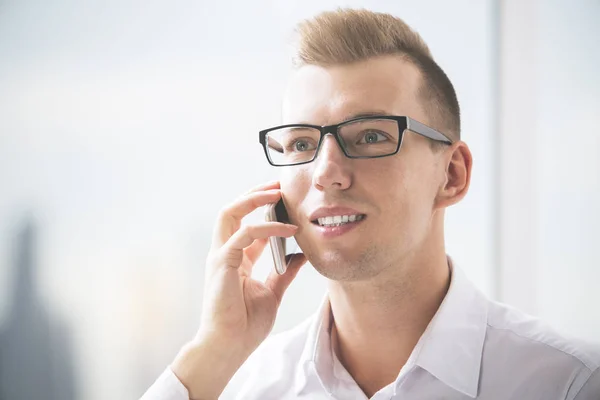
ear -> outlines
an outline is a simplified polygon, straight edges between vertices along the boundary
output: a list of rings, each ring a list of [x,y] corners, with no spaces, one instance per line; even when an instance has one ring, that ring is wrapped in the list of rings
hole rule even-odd
[[[458,203],[465,196],[468,191],[470,184],[472,165],[472,156],[467,144],[462,141],[458,141],[444,151],[443,159],[445,164],[445,173],[443,181],[439,188],[434,204],[434,209],[443,209]]]

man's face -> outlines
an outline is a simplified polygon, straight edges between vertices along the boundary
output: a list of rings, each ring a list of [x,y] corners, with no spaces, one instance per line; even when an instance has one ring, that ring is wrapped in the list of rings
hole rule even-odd
[[[300,227],[296,239],[310,262],[323,275],[334,280],[363,280],[375,276],[385,269],[397,264],[420,248],[429,233],[432,221],[434,200],[439,187],[443,182],[444,167],[438,154],[432,151],[428,139],[406,131],[401,149],[396,155],[374,159],[347,159],[331,134],[325,137],[316,160],[307,164],[282,168],[281,186],[291,221]],[[339,123],[359,114],[376,112],[380,114],[408,116],[428,125],[429,120],[425,105],[418,100],[417,93],[422,78],[418,69],[410,63],[394,56],[386,56],[354,64],[324,68],[317,66],[304,66],[297,71],[291,81],[283,104],[283,123],[304,123],[327,125]],[[350,210],[334,210],[333,215],[360,214],[364,216],[360,221],[333,229],[321,226],[312,217],[315,211],[324,207],[342,207]]]

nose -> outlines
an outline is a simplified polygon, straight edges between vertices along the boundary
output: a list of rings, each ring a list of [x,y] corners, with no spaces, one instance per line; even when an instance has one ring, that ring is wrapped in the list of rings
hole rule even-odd
[[[320,190],[326,190],[333,189],[344,190],[349,188],[351,184],[351,171],[349,165],[350,160],[345,155],[335,139],[331,134],[327,134],[324,138],[315,161],[315,169],[313,175],[313,185]]]

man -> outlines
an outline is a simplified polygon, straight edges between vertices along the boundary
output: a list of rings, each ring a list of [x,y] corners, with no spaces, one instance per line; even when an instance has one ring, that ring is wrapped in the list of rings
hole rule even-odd
[[[260,138],[269,162],[280,167],[280,182],[259,186],[224,209],[218,219],[206,267],[206,293],[200,329],[195,338],[182,349],[170,367],[148,391],[143,399],[299,399],[600,399],[600,356],[576,341],[567,341],[538,321],[504,305],[487,300],[446,256],[444,242],[444,209],[462,200],[469,188],[473,160],[468,147],[460,138],[459,107],[452,84],[434,61],[424,41],[401,20],[386,14],[352,10],[329,11],[299,25],[295,72],[283,101],[283,125],[260,132]],[[291,331],[266,338],[272,328],[282,296],[306,258],[329,281],[328,292],[318,313]],[[284,276],[272,272],[264,284],[250,278],[252,267],[271,236],[289,237],[294,235],[305,255],[294,258]],[[291,223],[270,222],[242,227],[241,219],[256,208],[279,201],[283,197]],[[235,375],[238,391],[228,384]]]

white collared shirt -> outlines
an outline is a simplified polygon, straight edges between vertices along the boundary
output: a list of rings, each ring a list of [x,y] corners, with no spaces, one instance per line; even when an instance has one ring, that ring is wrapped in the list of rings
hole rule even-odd
[[[488,300],[450,260],[452,272],[449,290],[438,310],[395,380],[370,397],[375,400],[402,399],[424,399],[549,400],[600,400],[600,350],[576,340],[567,340],[540,321],[503,304]],[[330,334],[332,319],[329,301],[326,297],[317,313],[294,329],[269,337],[250,357],[232,379],[220,398],[224,400],[343,399],[368,399],[332,351]],[[141,399],[145,400],[188,400],[187,390],[168,368]]]

